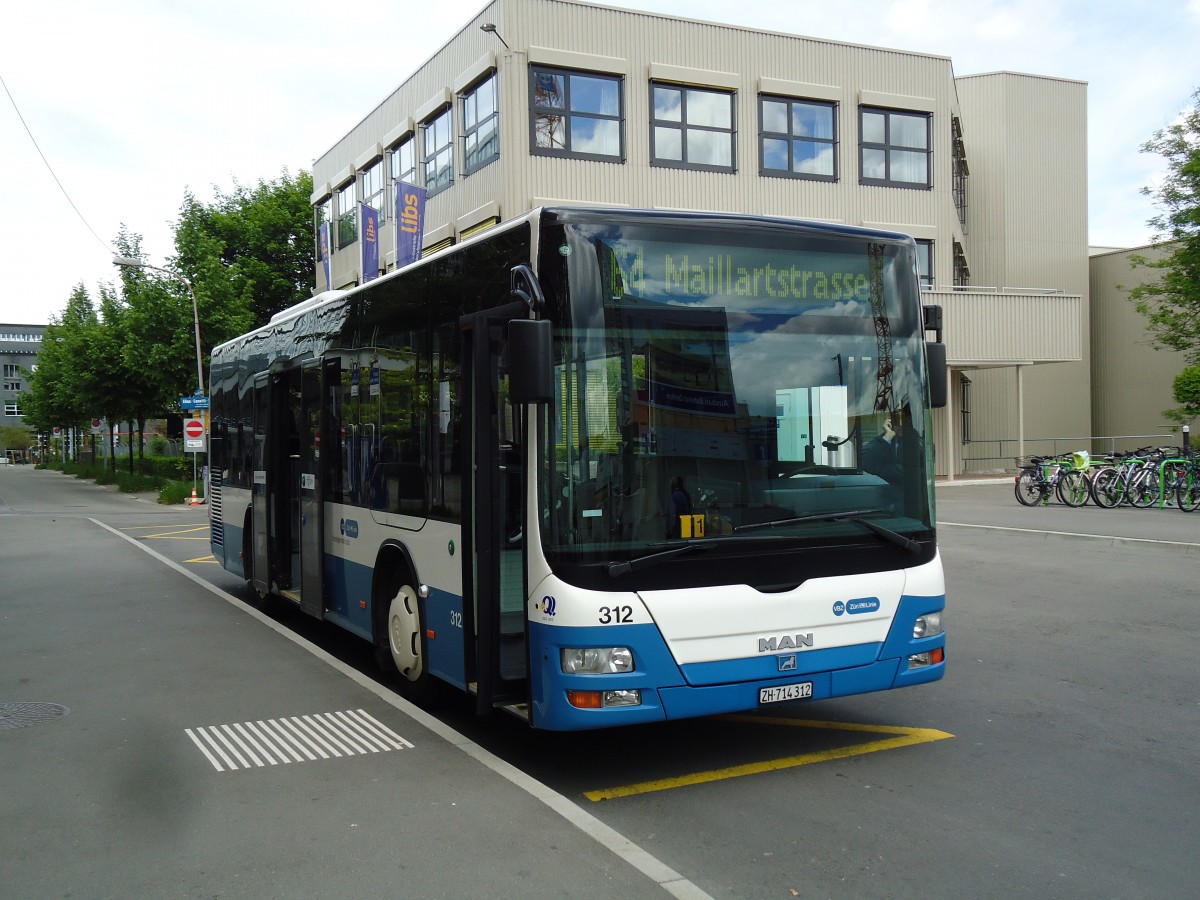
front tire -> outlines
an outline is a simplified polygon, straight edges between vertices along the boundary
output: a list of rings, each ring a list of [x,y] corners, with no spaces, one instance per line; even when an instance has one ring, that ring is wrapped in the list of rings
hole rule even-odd
[[[1200,505],[1200,477],[1195,474],[1191,476],[1186,476],[1177,484],[1176,495],[1177,503],[1180,510],[1186,512],[1194,512]]]
[[[424,633],[424,608],[415,588],[404,581],[391,593],[383,625],[382,646],[377,646],[377,660],[385,671],[394,672],[398,677],[398,691],[405,699],[422,706],[432,705],[439,697],[440,682],[429,673],[427,663],[427,644]]]

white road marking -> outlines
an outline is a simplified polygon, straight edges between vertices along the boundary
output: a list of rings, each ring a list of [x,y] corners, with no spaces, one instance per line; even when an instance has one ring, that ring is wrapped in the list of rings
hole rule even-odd
[[[311,761],[330,756],[303,736],[295,724],[299,719],[275,720],[229,724],[185,729],[186,733],[218,772],[278,765],[277,757],[285,763],[304,760],[296,749]],[[321,730],[330,741],[343,747],[345,752],[332,751],[336,757],[345,757],[413,748],[413,744],[388,729],[363,710],[358,710],[304,716],[313,731]],[[392,736],[388,741],[370,735],[375,729]],[[252,729],[258,737],[251,737],[247,729]]]

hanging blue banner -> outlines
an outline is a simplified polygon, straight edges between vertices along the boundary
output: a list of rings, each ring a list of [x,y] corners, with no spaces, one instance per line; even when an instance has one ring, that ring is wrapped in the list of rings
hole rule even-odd
[[[361,207],[362,229],[361,227],[362,283],[368,282],[379,276],[378,229],[378,210],[362,203]]]
[[[420,259],[422,247],[424,210],[427,192],[424,188],[398,181],[395,193],[396,200],[397,246],[397,269]]]
[[[319,226],[318,236],[321,260],[322,260],[325,278],[325,290],[332,289],[331,278],[330,245],[329,239],[330,229],[329,223],[324,223]]]

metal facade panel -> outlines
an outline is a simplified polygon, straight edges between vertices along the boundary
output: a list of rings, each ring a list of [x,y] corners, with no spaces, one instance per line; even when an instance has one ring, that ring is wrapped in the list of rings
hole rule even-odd
[[[924,302],[941,304],[944,317],[944,333],[950,365],[962,367],[1008,366],[1082,360],[1084,340],[1082,321],[1083,297],[1076,295],[929,291],[923,293]]]
[[[1094,422],[1099,435],[1138,435],[1165,434],[1168,422],[1161,412],[1176,405],[1173,399],[1173,380],[1187,364],[1183,353],[1167,350],[1156,350],[1146,329],[1146,320],[1129,300],[1127,289],[1158,279],[1161,270],[1131,267],[1130,257],[1139,254],[1152,259],[1161,258],[1166,248],[1150,246],[1091,256],[1092,308],[1091,330]]]

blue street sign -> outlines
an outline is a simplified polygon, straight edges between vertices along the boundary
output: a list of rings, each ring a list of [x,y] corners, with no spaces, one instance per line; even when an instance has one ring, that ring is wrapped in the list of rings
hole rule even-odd
[[[180,398],[180,408],[183,410],[205,410],[210,409],[209,398],[201,396],[193,396]]]

